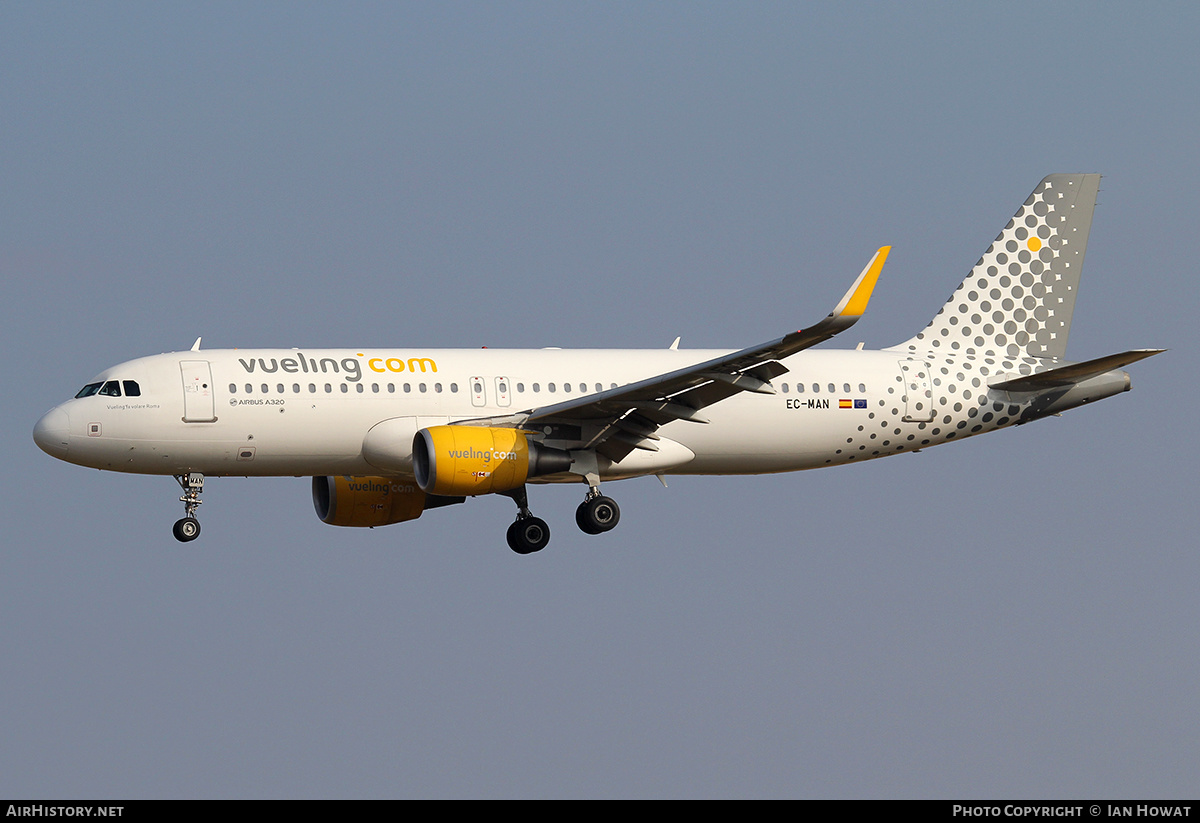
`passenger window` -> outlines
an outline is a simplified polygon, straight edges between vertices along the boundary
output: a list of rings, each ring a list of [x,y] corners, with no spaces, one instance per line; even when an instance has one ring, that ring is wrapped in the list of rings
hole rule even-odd
[[[98,382],[85,385],[75,396],[75,398],[81,398],[91,396],[98,392],[102,384]]]
[[[326,393],[330,393],[332,392],[332,388],[331,384],[327,383],[325,384],[324,385],[324,389]]]
[[[425,393],[427,390],[427,386],[425,383],[421,383],[417,385],[420,393]]]
[[[388,393],[395,393],[395,384],[391,383],[390,383],[388,384],[387,385],[387,389]]]
[[[124,380],[122,384],[126,397],[137,397],[141,395],[139,384],[135,381],[129,380]]]
[[[359,394],[364,392],[364,388],[363,384],[357,382],[356,386],[356,390]]]
[[[253,390],[253,386],[251,384],[247,383],[246,385],[245,383],[245,392],[248,394],[252,394]]]
[[[540,391],[540,387],[538,383],[533,383],[532,385],[532,389],[534,393],[539,393]]]
[[[372,389],[373,393],[378,393],[379,391],[379,384],[375,383],[372,384]]]
[[[604,390],[601,383],[597,383],[596,382],[595,387],[596,392],[600,392]]]
[[[403,391],[406,393],[411,393],[411,384],[407,383],[406,383],[404,384],[403,385]]]
[[[796,389],[797,393],[802,393],[805,391],[804,384],[800,383],[796,383]]]
[[[434,388],[435,392],[440,393],[442,392],[443,388],[442,384],[440,382],[434,384]]]
[[[316,393],[316,385],[312,383],[308,384],[308,389],[309,393]]]
[[[524,384],[519,382],[518,384],[517,382],[516,388],[518,393],[524,393],[525,389],[525,388]]]
[[[299,384],[293,384],[293,393],[297,393],[296,394],[300,393],[301,389]]]
[[[455,382],[450,384],[450,389],[451,393],[457,393],[458,391],[458,386]]]
[[[788,384],[784,383],[781,385],[781,389],[783,393],[788,393],[789,389]]]
[[[547,388],[550,393],[555,393],[556,389],[556,387],[554,383],[549,383]]]
[[[118,381],[107,381],[100,390],[99,394],[103,396],[108,396],[117,397],[121,396],[120,386]]]
[[[342,393],[348,393],[348,386],[346,383],[342,383],[341,385],[340,383],[340,389]]]
[[[229,392],[232,394],[236,394],[237,388],[236,384],[231,383],[229,386]]]
[[[569,383],[564,383],[564,392],[569,393],[571,392],[571,384]]]

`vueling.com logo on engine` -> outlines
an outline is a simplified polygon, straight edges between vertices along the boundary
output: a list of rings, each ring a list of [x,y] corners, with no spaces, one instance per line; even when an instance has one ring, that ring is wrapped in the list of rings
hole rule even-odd
[[[490,462],[493,458],[497,460],[513,460],[517,458],[517,453],[512,451],[506,452],[494,450],[477,450],[473,448],[465,448],[467,449],[449,450],[447,456],[457,459],[465,459],[480,460],[485,463]]]

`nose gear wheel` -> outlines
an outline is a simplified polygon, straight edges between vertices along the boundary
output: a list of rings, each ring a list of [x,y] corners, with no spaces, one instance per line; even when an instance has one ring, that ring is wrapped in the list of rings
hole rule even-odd
[[[189,542],[197,538],[200,533],[200,525],[195,516],[196,510],[202,502],[200,496],[203,490],[204,478],[203,474],[197,473],[174,476],[184,493],[180,500],[185,506],[185,517],[177,521],[173,527],[173,535],[179,542]]]

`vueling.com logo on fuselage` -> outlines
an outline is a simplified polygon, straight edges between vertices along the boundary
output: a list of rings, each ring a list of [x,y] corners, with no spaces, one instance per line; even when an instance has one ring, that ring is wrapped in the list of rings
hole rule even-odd
[[[299,351],[290,356],[281,358],[272,357],[238,358],[238,362],[248,374],[258,373],[271,374],[278,372],[293,374],[342,374],[347,382],[360,382],[364,372],[361,359],[366,357],[365,353],[357,352],[355,357],[336,358],[330,357],[309,357]],[[367,369],[380,374],[409,372],[414,373],[438,372],[436,361],[427,357],[414,357],[406,359],[398,357],[370,357],[365,360]]]

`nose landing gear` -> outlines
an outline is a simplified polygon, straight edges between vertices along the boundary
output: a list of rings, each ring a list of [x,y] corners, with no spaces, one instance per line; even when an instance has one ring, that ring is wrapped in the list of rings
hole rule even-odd
[[[200,473],[188,473],[190,474],[174,476],[184,493],[179,500],[185,505],[185,517],[177,521],[173,527],[173,535],[179,542],[189,542],[197,538],[200,533],[200,525],[195,516],[195,511],[202,502],[200,496],[203,490],[204,476]]]

